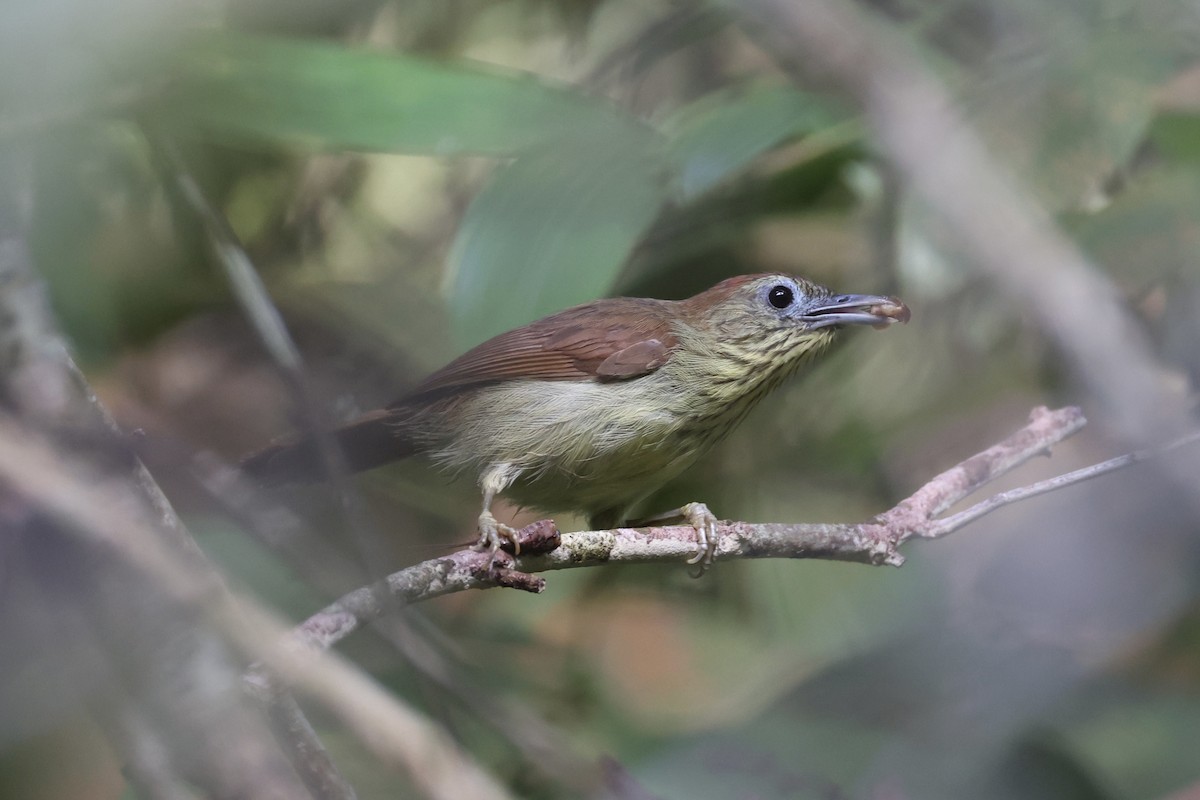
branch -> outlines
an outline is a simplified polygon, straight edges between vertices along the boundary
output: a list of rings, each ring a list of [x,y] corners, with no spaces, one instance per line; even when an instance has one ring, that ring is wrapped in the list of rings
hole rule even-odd
[[[133,703],[126,703],[112,714],[118,719],[115,726],[117,746],[125,761],[122,772],[139,798],[146,800],[198,800],[199,795],[188,787],[176,773],[166,744],[157,730],[146,721]]]
[[[405,768],[416,786],[429,797],[445,800],[472,798],[501,800],[510,796],[439,727],[417,711],[405,705],[355,667],[331,653],[301,655],[287,639],[288,629],[277,617],[250,598],[233,594],[210,569],[198,569],[197,557],[163,541],[159,530],[128,503],[121,481],[96,470],[61,459],[47,442],[0,416],[0,480],[73,535],[146,575],[169,599],[204,613],[217,630],[251,659],[260,659],[288,685],[304,691],[337,716],[384,763]]]
[[[813,558],[900,567],[904,560],[897,548],[910,539],[941,537],[1012,500],[1006,500],[967,517],[962,514],[939,520],[939,515],[981,487],[993,481],[1081,429],[1087,422],[1078,407],[1068,407],[1052,411],[1040,406],[1032,411],[1029,424],[1003,441],[942,472],[890,510],[866,522],[854,524],[792,524],[732,522],[718,524],[715,560],[750,558]],[[542,520],[521,530],[521,555],[463,550],[392,573],[386,580],[389,595],[409,604],[456,592],[504,586],[540,593],[545,581],[531,573],[612,563],[678,563],[695,554],[697,532],[688,525],[559,534],[550,520]],[[303,647],[326,649],[385,611],[385,603],[373,586],[352,591],[296,627],[293,635]],[[1127,456],[1123,466],[1149,456],[1144,453]]]
[[[39,645],[35,657],[48,663],[95,659],[88,686],[46,687],[67,696],[120,698],[120,702],[98,703],[94,709],[119,755],[129,762],[130,778],[148,798],[191,798],[184,781],[211,796],[295,797],[302,788],[270,742],[260,719],[241,701],[238,665],[214,632],[196,622],[194,611],[184,603],[170,602],[170,593],[87,543],[60,536],[59,527],[31,512],[24,522],[14,509],[43,510],[41,502],[20,493],[18,481],[0,481],[0,502],[10,511],[0,539],[0,562],[24,573],[27,580],[6,594],[2,611],[21,615],[24,605],[54,604],[62,634],[78,623],[96,632],[93,637],[63,636]],[[196,573],[211,574],[182,524],[151,475],[121,446],[116,428],[75,365],[54,316],[28,242],[33,208],[34,162],[24,143],[0,149],[0,408],[53,439],[58,463],[68,463],[107,485],[106,506],[137,520],[156,545],[186,552]],[[51,538],[57,543],[53,564],[39,568],[35,553]]]
[[[377,535],[363,499],[351,481],[344,454],[331,433],[333,429],[306,371],[301,353],[249,255],[228,220],[210,200],[190,171],[174,140],[147,124],[143,126],[144,135],[179,197],[202,225],[214,255],[243,314],[280,373],[302,411],[324,468],[340,500],[342,509],[369,578],[375,580],[380,574],[371,572],[371,566],[385,560],[378,544],[385,539]]]
[[[1183,401],[1167,388],[1146,336],[1119,301],[1119,292],[1058,229],[1053,219],[1021,185],[997,166],[977,134],[957,110],[962,106],[913,54],[908,44],[851,3],[835,0],[754,0],[727,4],[754,37],[802,84],[817,76],[833,84],[862,111],[876,143],[906,183],[982,272],[1035,316],[1126,437],[1140,443],[1161,440],[1191,429]]]
[[[342,451],[335,445],[330,426],[304,367],[302,356],[254,265],[228,220],[212,203],[190,171],[174,140],[146,125],[143,133],[180,197],[203,226],[215,256],[239,306],[303,410],[327,472],[341,500],[342,510],[359,550],[366,573],[373,581],[377,576],[369,571],[372,564],[381,563],[380,536],[375,536],[361,496],[349,481],[349,473]],[[278,742],[308,789],[318,800],[351,800],[356,795],[348,782],[342,777],[295,700],[275,681],[263,696]]]
[[[942,519],[923,534],[923,538],[939,538],[1001,507],[1104,475],[1170,452],[1200,440],[1200,432],[1193,432],[1163,446],[1136,451],[1096,464],[1029,485],[997,494],[955,515]]]
[[[316,732],[292,695],[281,687],[276,687],[265,703],[271,723],[276,732],[277,739],[289,761],[315,800],[358,800],[353,787],[340,773]]]

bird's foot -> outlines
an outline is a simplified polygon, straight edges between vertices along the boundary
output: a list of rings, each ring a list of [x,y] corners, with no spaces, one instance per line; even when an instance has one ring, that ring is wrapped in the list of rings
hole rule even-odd
[[[674,510],[639,520],[632,524],[637,527],[649,524],[660,524],[676,521],[682,521],[693,527],[697,534],[697,553],[685,561],[687,564],[698,567],[693,577],[700,577],[713,561],[719,541],[716,529],[718,520],[705,504],[700,502],[692,502]]]
[[[718,520],[705,504],[700,502],[691,502],[680,508],[680,516],[696,529],[698,551],[694,556],[688,559],[686,563],[699,566],[699,574],[703,574],[705,569],[712,564],[719,541],[716,529]]]
[[[498,521],[490,511],[484,511],[478,518],[479,539],[473,548],[479,551],[489,551],[494,554],[507,542],[511,545],[511,550],[515,556],[520,554],[519,530]]]

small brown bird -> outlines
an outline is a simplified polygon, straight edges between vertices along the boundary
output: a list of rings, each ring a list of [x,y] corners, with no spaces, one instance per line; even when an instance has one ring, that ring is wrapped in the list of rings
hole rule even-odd
[[[602,299],[562,311],[486,341],[427,378],[404,399],[354,420],[335,432],[351,471],[365,470],[420,453],[450,471],[476,474],[483,495],[478,547],[496,549],[504,537],[515,542],[515,530],[497,521],[490,510],[497,495],[546,512],[583,511],[596,530],[621,524],[630,507],[676,476],[733,429],[759,400],[792,374],[802,362],[826,348],[842,325],[882,326],[909,319],[909,309],[894,297],[836,294],[807,280],[782,273],[732,277],[693,297],[678,301],[631,298]],[[323,468],[312,440],[300,439],[271,445],[243,461],[246,471],[272,484],[320,479]],[[697,528],[699,551],[689,563],[712,560],[716,519],[702,503],[692,503],[653,520],[684,519]]]

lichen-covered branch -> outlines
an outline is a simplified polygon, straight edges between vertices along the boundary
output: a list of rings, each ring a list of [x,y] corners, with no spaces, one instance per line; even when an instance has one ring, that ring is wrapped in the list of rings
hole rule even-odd
[[[852,524],[800,524],[727,522],[719,525],[715,561],[745,558],[809,558],[899,566],[904,560],[898,549],[907,540],[945,535],[979,516],[965,519],[951,527],[938,517],[957,502],[1081,429],[1087,423],[1080,409],[1073,407],[1051,410],[1041,407],[1034,409],[1028,424],[1011,436],[934,477],[904,501],[871,520]],[[679,564],[696,552],[696,531],[690,526],[632,528],[560,534],[547,519],[526,527],[521,533],[521,555],[464,550],[418,564],[387,576],[388,594],[408,604],[464,590],[506,586],[540,593],[546,581],[532,573],[613,563],[652,562]],[[305,645],[324,650],[385,611],[378,591],[366,586],[348,594],[299,625],[294,634]]]

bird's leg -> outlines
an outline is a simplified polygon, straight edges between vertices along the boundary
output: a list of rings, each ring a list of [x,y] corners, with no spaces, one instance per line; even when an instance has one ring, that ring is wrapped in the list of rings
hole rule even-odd
[[[480,482],[483,493],[483,507],[478,519],[479,539],[474,548],[481,551],[490,550],[493,554],[500,548],[504,540],[512,542],[514,555],[519,555],[520,548],[517,529],[499,522],[490,511],[496,496],[511,484],[519,474],[519,470],[506,463],[492,465],[482,476]]]
[[[695,528],[697,535],[698,552],[685,563],[692,565],[699,564],[701,571],[713,562],[718,543],[718,537],[716,531],[718,520],[704,503],[693,502],[676,509],[641,519],[631,525],[638,526],[683,521]]]

